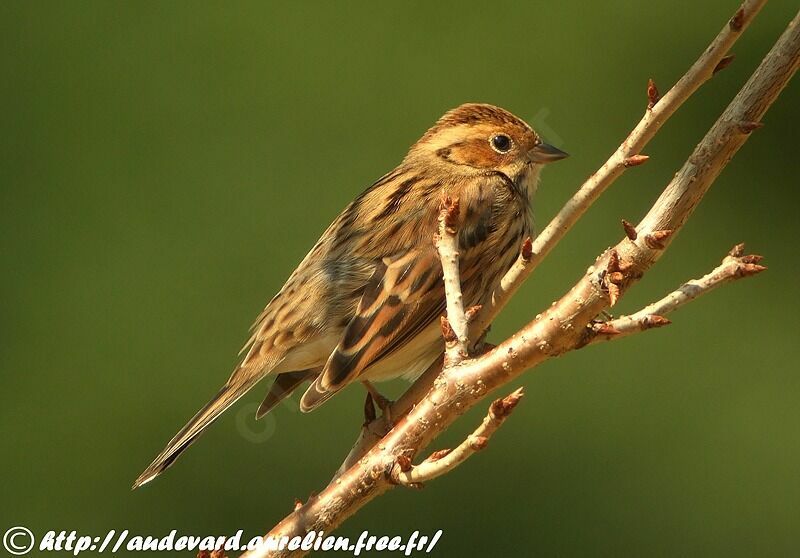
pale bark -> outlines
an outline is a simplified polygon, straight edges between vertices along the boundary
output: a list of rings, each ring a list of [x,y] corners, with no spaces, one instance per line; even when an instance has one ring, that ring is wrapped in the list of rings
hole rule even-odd
[[[364,433],[340,472],[320,493],[296,509],[270,531],[271,536],[303,537],[310,530],[330,532],[371,500],[404,481],[400,474],[415,470],[410,463],[431,441],[493,390],[519,377],[523,372],[561,354],[585,346],[598,337],[597,317],[619,299],[659,259],[727,163],[760,123],[761,118],[800,64],[800,31],[796,16],[757,70],[713,126],[640,223],[614,247],[604,252],[565,295],[503,343],[482,355],[466,359],[454,365],[446,364],[440,374],[435,364],[394,406],[392,415],[400,420],[377,443]],[[642,122],[597,174],[590,186],[585,186],[533,244],[533,249],[508,276],[488,313],[489,317],[505,304],[520,282],[617,176],[657,131],[661,124],[700,84],[711,76],[732,43],[763,3],[748,1],[676,86],[660,100],[651,88],[649,108]],[[249,558],[268,556],[300,556],[303,552],[257,550],[246,553]],[[469,326],[473,332],[481,333],[486,323],[480,317]],[[433,467],[433,474],[453,469],[449,468]],[[739,253],[736,265],[757,264],[741,260]],[[465,459],[454,459],[453,468]]]

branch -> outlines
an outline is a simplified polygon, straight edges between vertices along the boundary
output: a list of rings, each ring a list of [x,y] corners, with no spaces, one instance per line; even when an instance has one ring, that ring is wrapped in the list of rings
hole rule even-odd
[[[511,381],[528,369],[564,353],[584,346],[592,333],[590,326],[596,316],[610,306],[611,298],[605,277],[611,260],[616,257],[620,273],[617,297],[622,296],[659,258],[699,203],[721,171],[747,139],[757,123],[795,72],[800,62],[800,28],[798,15],[792,22],[750,79],[706,135],[638,226],[637,240],[626,238],[600,256],[571,290],[513,336],[482,356],[465,360],[458,366],[446,368],[433,383],[431,388],[380,442],[318,494],[293,512],[272,529],[270,536],[302,537],[311,530],[331,531],[371,500],[392,488],[391,473],[400,456],[414,457],[460,416],[494,389]],[[661,239],[660,246],[652,247],[644,240],[658,231],[672,231],[671,236]],[[746,13],[735,17],[731,27],[740,28],[750,16]],[[267,556],[269,551],[262,549],[247,553],[248,558]],[[302,551],[291,552],[284,550],[271,554],[275,556],[301,555]]]
[[[443,201],[439,217],[439,230],[436,240],[436,244],[441,260],[446,299],[446,308],[447,316],[441,318],[442,330],[445,343],[445,366],[451,366],[460,363],[468,354],[468,329],[467,320],[464,310],[460,279],[458,241],[456,227],[459,216],[459,200],[446,197]]]
[[[739,244],[732,249],[719,266],[703,277],[689,281],[668,295],[633,314],[591,325],[594,334],[588,342],[592,343],[618,339],[646,330],[665,326],[672,323],[664,316],[700,296],[706,294],[724,284],[759,273],[767,268],[758,264],[763,257],[756,255],[743,255],[744,244]]]
[[[468,459],[471,455],[485,448],[491,436],[497,431],[519,402],[523,395],[523,388],[519,388],[504,398],[496,399],[491,405],[487,415],[477,429],[453,450],[440,450],[435,452],[419,465],[413,466],[409,457],[405,456],[398,457],[397,461],[391,473],[392,482],[406,486],[421,488],[421,484],[449,472]]]
[[[527,238],[521,248],[519,257],[490,297],[490,304],[484,305],[471,322],[469,335],[476,340],[481,339],[491,323],[524,281],[607,188],[627,169],[645,163],[649,157],[640,153],[675,112],[700,86],[733,61],[728,52],[764,5],[767,0],[745,0],[691,67],[664,96],[660,97],[654,83],[650,80],[647,90],[648,105],[641,120],[604,164],[585,182],[533,242]],[[341,472],[357,461],[390,430],[391,424],[382,416],[360,430],[358,439],[337,473]],[[435,370],[429,368],[390,408],[391,416],[397,418],[406,414],[426,393],[441,370],[441,361]],[[636,235],[636,228],[628,222],[629,234]]]
[[[640,153],[663,125],[688,98],[702,85],[734,60],[726,54],[764,5],[767,0],[746,0],[688,71],[664,96],[660,97],[653,80],[649,81],[647,90],[648,104],[641,120],[599,170],[592,174],[538,236],[533,243],[531,256],[527,260],[520,257],[492,295],[491,304],[484,306],[483,310],[471,325],[472,331],[484,331],[525,280],[608,187],[628,168],[642,165],[649,157]]]

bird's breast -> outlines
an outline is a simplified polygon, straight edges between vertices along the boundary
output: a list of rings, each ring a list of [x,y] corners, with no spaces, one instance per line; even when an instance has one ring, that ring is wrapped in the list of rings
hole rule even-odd
[[[475,214],[473,219],[466,218],[459,232],[460,263],[462,287],[466,301],[470,304],[477,304],[495,288],[505,273],[510,269],[517,257],[524,239],[531,234],[530,213],[514,202],[504,204],[494,204],[487,207],[477,207],[472,210]]]

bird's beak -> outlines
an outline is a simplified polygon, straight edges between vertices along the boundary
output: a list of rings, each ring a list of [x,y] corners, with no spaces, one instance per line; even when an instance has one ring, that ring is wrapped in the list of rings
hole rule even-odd
[[[563,159],[569,156],[569,154],[553,146],[546,143],[539,143],[529,151],[529,158],[533,163],[542,164],[546,164]]]

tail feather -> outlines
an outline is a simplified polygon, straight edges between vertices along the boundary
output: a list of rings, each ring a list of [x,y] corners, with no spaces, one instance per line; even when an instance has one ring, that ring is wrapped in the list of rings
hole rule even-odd
[[[289,396],[306,381],[313,380],[320,373],[321,367],[301,371],[284,373],[279,374],[257,411],[256,415],[256,419],[260,419],[275,407],[279,403]]]
[[[135,481],[132,488],[135,489],[152,480],[172,465],[181,453],[188,448],[203,431],[217,419],[220,415],[240,398],[261,379],[262,375],[257,375],[243,383],[228,383],[170,440],[165,448]]]

